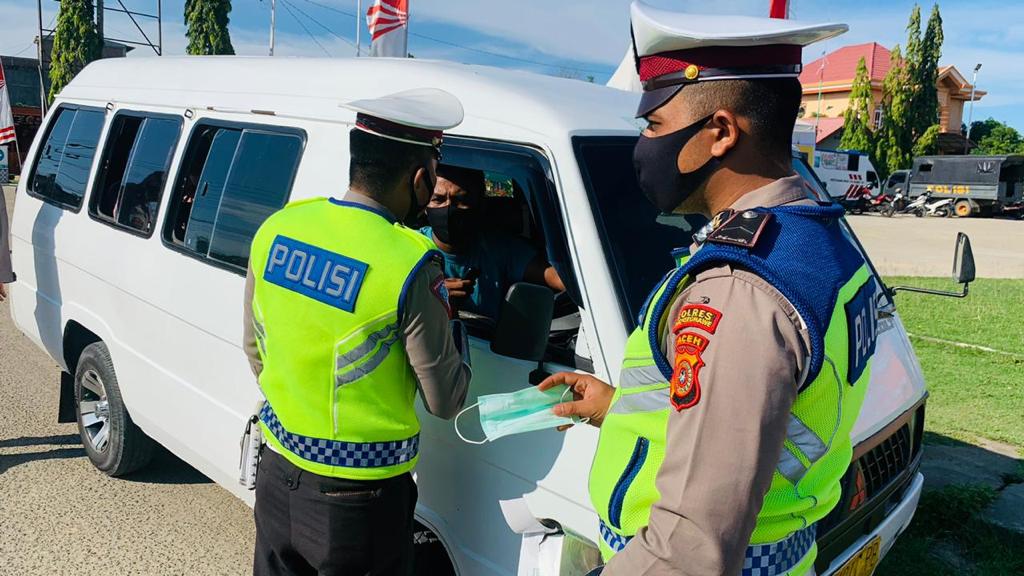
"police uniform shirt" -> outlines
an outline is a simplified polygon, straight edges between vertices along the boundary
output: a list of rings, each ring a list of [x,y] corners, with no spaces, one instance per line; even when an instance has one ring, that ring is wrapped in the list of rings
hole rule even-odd
[[[452,418],[465,401],[471,374],[470,368],[464,364],[456,348],[450,331],[448,309],[429,287],[443,274],[439,263],[430,262],[419,270],[408,289],[405,314],[401,321],[401,336],[411,366],[414,371],[424,405],[431,414],[444,418]],[[244,303],[243,336],[244,349],[254,374],[258,377],[262,368],[252,321],[252,305],[254,278],[251,268],[247,274]],[[366,206],[378,212],[391,213],[388,209],[368,196],[349,191],[343,200]]]
[[[703,306],[716,324],[713,333],[693,327],[685,331],[707,340],[696,375],[702,393],[697,404],[671,413],[667,430],[666,456],[655,481],[661,498],[652,507],[649,523],[607,566],[602,576],[739,574],[757,516],[781,453],[791,409],[809,359],[810,339],[796,310],[780,292],[749,270],[722,265],[702,270],[671,304],[660,342],[667,358],[677,358],[674,324],[684,306]],[[730,207],[736,211],[759,207],[816,203],[809,199],[799,176],[790,176],[745,194]]]
[[[12,268],[10,247],[9,240],[9,225],[6,203],[2,190],[0,190],[0,284],[6,284],[14,281],[14,276]]]

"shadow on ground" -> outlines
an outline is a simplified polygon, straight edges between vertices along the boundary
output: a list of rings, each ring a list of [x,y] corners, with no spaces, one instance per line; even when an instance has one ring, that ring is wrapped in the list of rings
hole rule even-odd
[[[66,434],[47,436],[30,436],[0,440],[0,450],[15,448],[37,447],[39,450],[28,452],[0,453],[0,475],[19,465],[45,460],[85,458],[86,454],[78,434]],[[188,485],[212,483],[210,479],[185,462],[162,447],[157,446],[152,460],[144,469],[122,478],[124,480],[143,483]]]

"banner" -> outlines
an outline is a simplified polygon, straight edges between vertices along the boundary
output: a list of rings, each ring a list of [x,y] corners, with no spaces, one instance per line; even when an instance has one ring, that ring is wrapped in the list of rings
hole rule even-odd
[[[15,128],[10,105],[10,100],[6,85],[2,62],[0,62],[0,145],[15,141]]]
[[[370,56],[407,58],[408,54],[408,0],[376,0],[366,13],[367,23],[371,37]]]

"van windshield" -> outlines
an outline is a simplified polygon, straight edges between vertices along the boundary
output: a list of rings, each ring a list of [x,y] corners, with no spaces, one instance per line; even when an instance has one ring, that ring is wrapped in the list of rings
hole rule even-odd
[[[676,265],[671,253],[678,248],[687,249],[692,242],[691,235],[708,220],[701,216],[662,215],[643,195],[635,178],[632,156],[637,137],[596,137],[573,137],[574,149],[602,241],[604,251],[612,272],[627,328],[633,330],[650,290]],[[806,180],[808,193],[821,203],[830,201],[822,183],[804,161],[794,158],[793,169]],[[867,260],[867,255],[848,226],[844,223],[844,231]]]
[[[632,159],[637,137],[573,137],[574,148],[602,240],[604,250],[617,286],[621,309],[627,314],[626,325],[632,329],[648,294],[668,271],[676,267],[671,253],[677,248],[687,249],[692,242],[691,235],[707,221],[701,216],[662,215],[643,195],[636,180]]]

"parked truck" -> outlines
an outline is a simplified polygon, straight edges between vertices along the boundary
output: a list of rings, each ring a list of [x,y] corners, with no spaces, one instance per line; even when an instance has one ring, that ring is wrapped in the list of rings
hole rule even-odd
[[[955,156],[923,156],[915,159],[909,180],[909,196],[914,197],[927,192],[934,198],[950,198],[954,200],[954,212],[957,217],[989,216],[1010,211],[1020,211],[1024,200],[1024,155],[981,156],[975,155],[959,155]]]

